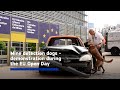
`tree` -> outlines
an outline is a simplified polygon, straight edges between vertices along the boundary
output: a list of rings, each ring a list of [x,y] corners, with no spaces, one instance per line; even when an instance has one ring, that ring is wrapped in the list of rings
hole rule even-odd
[[[31,47],[31,51],[36,51],[36,44],[34,43],[28,43],[28,47]]]
[[[13,47],[11,47],[10,50],[12,52],[16,49]]]
[[[47,45],[44,43],[40,43],[39,48],[40,46],[40,49],[45,47]]]
[[[1,41],[0,42],[0,50],[5,49],[6,49],[6,45],[5,42]]]

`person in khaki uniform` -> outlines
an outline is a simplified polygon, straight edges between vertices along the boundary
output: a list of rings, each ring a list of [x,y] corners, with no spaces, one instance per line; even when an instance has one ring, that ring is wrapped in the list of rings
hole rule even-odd
[[[102,55],[101,48],[102,46],[105,42],[105,40],[101,33],[98,32],[93,29],[89,29],[88,43],[93,43],[97,48],[100,54]],[[92,56],[93,60],[93,67],[95,67],[96,59],[94,56]],[[98,68],[99,72],[101,68]]]

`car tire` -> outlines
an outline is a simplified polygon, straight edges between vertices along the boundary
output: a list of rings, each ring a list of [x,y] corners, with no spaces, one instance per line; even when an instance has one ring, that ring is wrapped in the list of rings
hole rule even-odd
[[[92,66],[92,61],[88,62],[87,63],[87,67],[84,68],[84,73],[89,74],[91,74]]]
[[[114,46],[111,50],[111,54],[114,56],[118,56],[120,52],[119,53],[119,48],[115,47]]]

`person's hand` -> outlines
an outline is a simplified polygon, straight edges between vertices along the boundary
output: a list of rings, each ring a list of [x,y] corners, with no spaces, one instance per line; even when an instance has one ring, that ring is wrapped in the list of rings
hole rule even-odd
[[[98,50],[99,49],[101,48],[101,45],[98,45],[96,46]]]
[[[92,42],[88,42],[88,45],[94,45],[94,43]]]

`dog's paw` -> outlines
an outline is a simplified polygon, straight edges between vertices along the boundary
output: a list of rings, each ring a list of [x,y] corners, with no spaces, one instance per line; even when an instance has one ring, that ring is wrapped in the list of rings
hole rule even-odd
[[[102,73],[103,75],[105,73],[105,69]]]
[[[94,74],[98,71],[93,71],[95,72],[91,72],[91,74]]]

